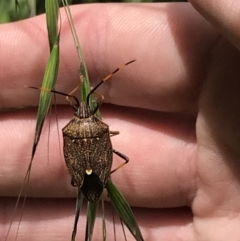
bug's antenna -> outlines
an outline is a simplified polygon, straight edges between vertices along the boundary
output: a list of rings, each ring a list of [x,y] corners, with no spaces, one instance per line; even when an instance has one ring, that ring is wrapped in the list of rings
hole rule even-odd
[[[59,91],[48,89],[40,87],[30,86],[26,85],[23,87],[34,89],[40,90],[48,92],[56,93],[57,94],[71,98],[73,98],[74,99],[76,103],[75,106],[68,98],[67,100],[74,109],[79,107],[80,105],[79,101],[76,96],[69,94],[64,93]]]
[[[136,61],[137,60],[132,60],[124,64],[115,70],[110,74],[108,75],[97,84],[89,93],[87,97],[87,103],[89,106],[90,98],[90,97],[99,87],[100,86],[107,80],[109,79],[116,73],[121,69],[122,69],[126,66]]]

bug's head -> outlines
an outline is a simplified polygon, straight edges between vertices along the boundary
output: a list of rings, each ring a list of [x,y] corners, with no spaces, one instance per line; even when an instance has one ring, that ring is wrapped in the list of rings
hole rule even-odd
[[[88,104],[87,103],[82,101],[79,105],[77,109],[75,105],[74,111],[75,109],[75,115],[80,118],[87,118],[91,116],[92,115],[91,110]]]

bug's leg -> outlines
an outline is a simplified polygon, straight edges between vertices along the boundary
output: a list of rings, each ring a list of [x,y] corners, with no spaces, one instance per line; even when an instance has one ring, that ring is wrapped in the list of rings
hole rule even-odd
[[[113,153],[114,153],[126,161],[111,171],[111,175],[113,173],[122,167],[129,162],[129,158],[123,154],[113,149],[112,148]]]
[[[118,131],[110,131],[109,134],[110,132],[110,137],[112,137],[121,133]]]
[[[93,115],[96,113],[103,103],[104,101],[104,96],[96,93],[95,91],[94,94],[96,96],[97,102],[96,100],[97,105],[93,111],[92,112]]]
[[[71,184],[73,187],[77,187],[77,185],[73,180],[72,178],[71,180]]]

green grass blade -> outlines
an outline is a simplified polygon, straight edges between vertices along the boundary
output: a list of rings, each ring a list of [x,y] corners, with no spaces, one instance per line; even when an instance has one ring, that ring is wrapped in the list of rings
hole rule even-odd
[[[75,214],[74,227],[73,229],[71,241],[75,241],[76,236],[77,232],[77,226],[79,218],[79,216],[82,205],[84,197],[81,192],[80,188],[78,188],[78,194],[76,204],[76,210]]]
[[[73,38],[80,64],[79,71],[80,80],[82,83],[82,85],[80,89],[81,95],[81,99],[82,101],[86,101],[88,93],[91,91],[91,88],[88,75],[86,64],[84,58],[83,52],[81,48],[80,44],[76,31],[74,23],[69,6],[67,0],[62,0],[62,3],[64,7],[66,15],[68,19],[69,24]],[[93,204],[88,202],[87,217],[85,235],[85,241],[91,241],[96,217],[96,214],[98,206],[98,202]],[[94,110],[95,104],[91,98],[90,108]]]
[[[14,210],[14,214],[16,212],[22,193],[24,198],[22,208],[24,208],[26,201],[28,188],[33,160],[36,150],[41,133],[42,127],[49,108],[51,101],[51,97],[52,93],[47,91],[41,91],[38,110],[37,119],[35,130],[34,143],[33,141],[32,152],[30,162],[19,194],[17,200]],[[43,80],[42,87],[43,88],[48,89],[52,89],[54,88],[57,76],[59,63],[59,35],[58,35],[52,50],[47,64]],[[7,233],[5,240],[7,240],[13,221],[13,217],[12,220],[8,230]],[[19,223],[21,223],[23,213],[22,212],[19,219]]]
[[[57,77],[59,64],[59,36],[58,36],[56,41],[51,52],[47,65],[44,76],[42,86],[42,88],[49,89],[54,89]],[[37,120],[36,124],[34,142],[32,152],[32,158],[33,158],[41,133],[45,118],[48,112],[51,102],[52,93],[47,91],[41,91],[38,109]]]
[[[120,192],[111,181],[109,181],[106,186],[108,193],[110,199],[114,208],[124,223],[128,228],[137,241],[144,241],[140,230],[134,216],[130,207],[126,201],[123,196]]]
[[[85,241],[91,241],[92,239],[93,230],[95,222],[97,209],[98,207],[98,203],[100,202],[94,203],[92,203],[88,202],[87,217],[85,237]]]
[[[83,81],[83,85],[81,87],[81,99],[82,101],[86,101],[87,95],[90,91],[90,85],[88,73],[86,63],[84,57],[84,56],[76,31],[74,23],[69,6],[68,1],[66,0],[62,0],[63,5],[67,16],[70,27],[72,34],[75,46],[76,46],[77,53],[80,63],[79,71],[80,79],[81,77]],[[91,103],[90,106],[92,108],[94,104]]]
[[[90,92],[91,88],[90,83],[86,78],[85,76],[87,75],[87,71],[83,65],[80,66],[79,75],[83,77],[83,85],[81,87],[81,97],[82,101],[86,101],[88,93]],[[93,109],[93,106],[90,105],[90,108]],[[92,104],[92,103],[93,102],[89,103]]]
[[[102,240],[105,241],[106,241],[106,224],[105,217],[105,213],[104,200],[102,195],[102,237],[103,235]]]
[[[45,1],[46,17],[47,27],[48,31],[48,35],[50,50],[52,49],[56,41],[56,40],[58,33],[58,19],[59,5],[58,0],[47,0]]]

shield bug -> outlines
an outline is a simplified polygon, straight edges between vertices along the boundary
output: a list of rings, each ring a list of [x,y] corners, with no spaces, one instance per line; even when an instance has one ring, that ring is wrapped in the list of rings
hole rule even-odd
[[[86,101],[79,102],[76,96],[73,95],[77,88],[75,89],[69,94],[53,90],[45,90],[55,93],[66,96],[66,99],[74,109],[74,116],[68,124],[62,129],[64,146],[63,147],[65,161],[69,172],[71,176],[71,184],[74,186],[79,187],[82,193],[89,202],[96,203],[100,198],[104,188],[109,179],[111,174],[127,163],[129,160],[127,156],[113,149],[110,137],[119,134],[119,132],[109,130],[109,126],[98,118],[95,115],[104,99],[97,103],[94,109],[90,109],[90,97],[100,86],[114,74],[127,65],[130,64],[136,60],[132,60],[118,68],[106,77],[91,90],[87,96]],[[111,171],[113,157],[113,153],[122,158],[125,162],[113,170]],[[69,101],[71,97],[75,101]]]
[[[64,144],[64,155],[67,167],[72,178],[71,184],[74,186],[80,187],[81,191],[89,202],[94,203],[98,201],[102,194],[103,189],[110,178],[110,174],[118,169],[129,161],[128,157],[113,149],[110,137],[119,133],[110,131],[108,125],[96,117],[95,114],[101,105],[102,101],[93,109],[90,108],[90,96],[108,79],[115,73],[120,70],[121,67],[114,71],[100,82],[100,83],[91,90],[87,97],[86,102],[82,102],[74,101],[77,103],[72,104],[74,111],[74,118],[62,129]],[[114,153],[126,161],[123,164],[111,171],[113,156]],[[123,65],[122,68],[135,61],[135,59]]]

